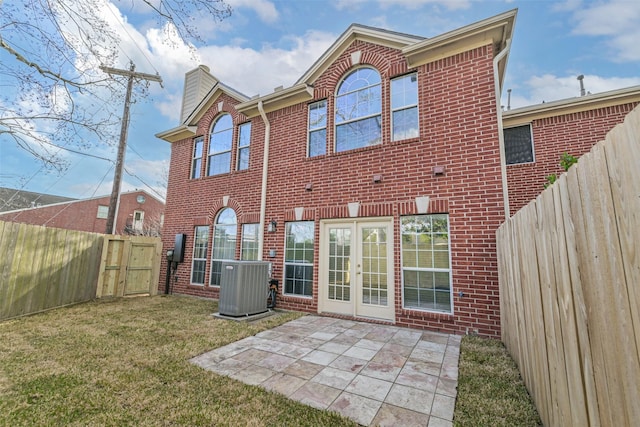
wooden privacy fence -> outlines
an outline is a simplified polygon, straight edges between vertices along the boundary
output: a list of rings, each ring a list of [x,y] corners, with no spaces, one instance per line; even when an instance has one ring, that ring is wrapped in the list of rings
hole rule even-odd
[[[502,339],[516,362],[545,425],[554,426],[636,426],[640,419],[640,109],[636,108],[598,144],[554,184],[500,227],[497,232],[500,285]]]
[[[132,236],[115,236],[0,221],[0,321],[84,301],[103,296],[119,296],[143,293],[155,294],[159,277],[161,242],[159,238]]]

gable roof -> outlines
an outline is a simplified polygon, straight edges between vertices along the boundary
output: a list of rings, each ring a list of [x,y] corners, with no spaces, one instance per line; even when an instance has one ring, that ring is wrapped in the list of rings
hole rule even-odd
[[[67,202],[77,200],[72,198],[47,194],[27,191],[3,187],[0,187],[0,212],[4,212],[27,208],[54,204],[62,202]]]
[[[235,109],[250,118],[259,115],[259,105],[268,113],[285,107],[312,100],[314,96],[313,85],[317,79],[354,41],[359,40],[400,50],[406,58],[409,69],[491,43],[494,47],[494,56],[508,48],[512,39],[517,8],[499,15],[477,22],[430,39],[357,24],[352,24],[310,68],[306,71],[294,85],[289,88],[277,90],[267,95],[250,99],[218,81],[208,94],[180,126],[155,135],[169,142],[175,142],[195,135],[197,122],[222,92],[226,93],[242,102]],[[502,87],[508,54],[498,63],[499,87]]]
[[[517,8],[495,16],[417,43],[403,48],[402,52],[406,56],[408,65],[411,68],[444,58],[492,43],[494,57],[504,50],[509,48],[510,42],[513,37]],[[501,89],[506,67],[506,57],[498,65],[499,85]]]
[[[313,85],[319,76],[356,40],[364,41],[401,50],[407,61],[408,67],[412,68],[482,46],[491,43],[494,48],[494,56],[509,48],[517,13],[517,8],[504,13],[449,32],[430,39],[356,24],[352,24],[291,88],[260,97],[254,98],[235,107],[250,118],[258,115],[258,104],[262,102],[264,111],[268,112],[313,99]],[[499,83],[501,89],[504,78],[507,57],[505,56],[498,65]],[[290,96],[294,92],[298,96]]]
[[[363,41],[382,46],[399,49],[412,45],[424,40],[426,38],[357,24],[351,24],[348,28],[314,64],[310,68],[295,84],[306,83],[312,85],[319,76],[355,41]]]
[[[182,123],[176,127],[156,134],[155,136],[169,142],[176,142],[186,138],[195,136],[197,129],[197,123],[207,111],[219,98],[222,94],[226,94],[241,102],[249,100],[247,96],[227,85],[215,79],[215,83],[203,98],[198,103],[194,110],[188,114]],[[198,68],[202,71],[202,65]]]
[[[8,210],[0,210],[2,214],[40,208],[70,204],[80,203],[88,201],[109,198],[110,195],[97,196],[84,199],[77,199],[50,195],[38,193],[34,193],[0,187],[0,197],[4,196],[6,190],[13,192],[17,192],[21,195],[25,194],[35,196],[42,197],[42,199],[39,198],[35,204],[30,203],[26,206],[12,207]],[[139,193],[143,193],[148,197],[152,198],[162,205],[166,205],[164,201],[142,189],[133,190],[131,191],[123,192],[119,195],[121,196]],[[47,201],[47,203],[41,202],[41,200]]]

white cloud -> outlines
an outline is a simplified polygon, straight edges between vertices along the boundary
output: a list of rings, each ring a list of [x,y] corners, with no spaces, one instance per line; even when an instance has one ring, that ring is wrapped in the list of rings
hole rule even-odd
[[[586,4],[581,8],[575,10],[573,16],[576,22],[573,33],[577,35],[602,36],[608,38],[606,43],[614,52],[602,52],[601,55],[605,57],[611,57],[615,60],[623,62],[632,61],[640,61],[640,6],[639,2],[627,0],[614,0],[607,2]]]
[[[511,98],[511,108],[518,108],[526,106],[576,97],[580,97],[580,84],[576,76],[565,76],[561,77],[549,74],[538,76],[534,76],[527,80],[524,88],[517,88],[512,91]],[[640,78],[603,77],[595,75],[585,75],[583,82],[587,93],[596,94],[631,86],[640,85]],[[507,95],[505,90],[502,102],[505,107],[507,104]]]
[[[273,23],[277,21],[279,17],[279,13],[275,6],[272,2],[265,0],[226,0],[226,3],[230,5],[233,9],[242,8],[247,8],[253,10],[260,18],[264,22],[269,23]]]
[[[466,9],[471,6],[471,1],[467,0],[378,0],[379,6],[384,9],[386,9],[397,6],[410,10],[417,10],[429,4],[436,6],[442,6],[448,10],[457,10]],[[335,7],[339,10],[356,10],[369,1],[370,0],[337,0]]]
[[[210,66],[211,72],[223,82],[248,96],[252,96],[258,94],[265,95],[272,92],[274,88],[282,85],[286,87],[290,86],[302,76],[318,57],[322,55],[335,40],[336,35],[318,31],[311,31],[299,37],[292,37],[288,40],[293,47],[288,50],[267,45],[263,46],[260,50],[235,46],[210,46],[199,49],[199,53],[202,59],[202,63]]]

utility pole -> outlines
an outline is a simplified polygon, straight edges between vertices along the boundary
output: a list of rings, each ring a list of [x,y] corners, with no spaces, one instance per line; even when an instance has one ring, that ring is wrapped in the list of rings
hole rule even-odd
[[[130,100],[134,79],[141,79],[159,82],[162,87],[162,80],[159,75],[155,75],[135,72],[135,64],[131,61],[129,70],[124,70],[101,66],[100,68],[105,72],[111,75],[120,75],[128,77],[128,81],[121,127],[120,137],[118,149],[113,183],[109,206],[105,234],[115,234],[116,230],[116,219],[120,195],[122,173],[126,148],[129,120]]]

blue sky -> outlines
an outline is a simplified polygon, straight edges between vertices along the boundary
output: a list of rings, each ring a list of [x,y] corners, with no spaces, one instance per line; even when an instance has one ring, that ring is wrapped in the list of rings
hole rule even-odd
[[[581,91],[576,76],[583,73],[586,90],[593,94],[640,84],[640,1],[627,0],[580,1],[386,0],[369,1],[361,0],[227,0],[233,8],[232,16],[221,22],[214,22],[204,17],[195,17],[203,40],[192,55],[182,43],[165,44],[159,25],[152,16],[142,13],[141,0],[104,0],[114,27],[122,37],[119,62],[113,66],[126,68],[130,58],[136,63],[137,71],[161,75],[165,85],[150,84],[148,98],[135,100],[131,111],[126,168],[130,173],[123,176],[122,190],[144,189],[153,194],[165,194],[160,181],[168,168],[171,146],[153,135],[178,125],[184,73],[204,63],[218,79],[248,96],[269,94],[275,87],[292,85],[352,22],[425,37],[432,37],[513,9],[518,9],[513,43],[507,69],[503,102],[506,106],[506,89],[512,89],[511,104],[512,108],[578,96]],[[42,171],[39,164],[0,135],[0,186],[71,197],[84,198],[110,194],[113,176],[112,163],[67,152],[70,168],[62,175]],[[115,160],[115,147],[104,145],[91,152]],[[0,60],[9,60],[0,53]]]

